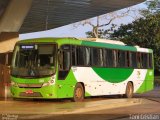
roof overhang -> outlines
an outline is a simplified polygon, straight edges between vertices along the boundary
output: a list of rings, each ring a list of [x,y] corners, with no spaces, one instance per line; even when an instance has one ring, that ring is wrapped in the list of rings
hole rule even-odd
[[[4,10],[3,11],[5,15],[4,9],[11,5],[10,1],[13,4],[18,1],[19,4],[16,4],[12,6],[12,10],[10,10],[10,14],[8,11],[6,19],[9,20],[9,19],[11,20],[7,23],[11,23],[9,25],[5,24],[4,26],[4,23],[2,28],[0,25],[0,32],[4,30],[13,32],[27,33],[31,32],[42,31],[55,28],[86,19],[104,14],[134,5],[146,1],[144,0],[1,0],[0,5],[1,6],[0,11]],[[26,14],[23,15],[22,13],[23,9]],[[13,14],[17,15],[16,16],[16,19],[15,19]],[[27,14],[25,9],[23,8],[27,9]],[[18,13],[21,12],[20,16]],[[2,14],[1,12],[1,17],[3,17]],[[30,2],[27,1],[32,1]],[[1,25],[1,20],[0,23]],[[17,29],[16,27],[17,24]]]

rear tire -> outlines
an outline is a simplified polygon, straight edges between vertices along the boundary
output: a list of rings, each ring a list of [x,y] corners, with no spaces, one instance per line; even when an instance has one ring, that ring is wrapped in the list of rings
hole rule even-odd
[[[84,99],[84,89],[81,83],[77,83],[75,87],[74,92],[73,101],[76,102],[82,102]]]
[[[132,98],[133,97],[133,93],[134,89],[133,88],[133,84],[130,82],[128,82],[126,87],[126,91],[124,97],[127,98]]]

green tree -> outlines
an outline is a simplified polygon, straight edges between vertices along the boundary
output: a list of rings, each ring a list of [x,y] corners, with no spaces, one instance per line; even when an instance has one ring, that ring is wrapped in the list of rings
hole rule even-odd
[[[150,48],[154,50],[155,66],[156,69],[160,69],[160,13],[155,13],[157,14],[147,16],[143,18],[141,18],[127,25],[122,25],[116,30],[114,32],[111,36],[112,39],[117,39],[122,41],[126,43],[126,44],[133,45],[137,45],[141,47]]]
[[[148,15],[152,15],[156,13],[160,12],[160,0],[147,0],[145,4],[147,5],[147,9],[144,9],[140,10],[140,14],[145,17],[150,16]]]

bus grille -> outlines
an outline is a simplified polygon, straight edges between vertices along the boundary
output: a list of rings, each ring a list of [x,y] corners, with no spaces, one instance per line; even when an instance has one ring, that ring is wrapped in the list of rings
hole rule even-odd
[[[42,97],[41,93],[39,92],[35,92],[31,94],[25,93],[26,92],[21,92],[20,95],[20,97]]]
[[[19,84],[17,85],[21,88],[41,88],[42,86],[42,84]]]

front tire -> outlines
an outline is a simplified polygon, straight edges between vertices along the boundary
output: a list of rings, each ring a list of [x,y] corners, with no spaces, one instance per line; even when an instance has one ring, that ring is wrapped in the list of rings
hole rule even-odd
[[[74,102],[82,102],[84,99],[84,89],[81,83],[77,83],[75,87],[73,99]]]
[[[128,82],[126,87],[126,91],[124,97],[127,98],[132,98],[133,97],[133,93],[134,89],[133,88],[133,84],[130,82]]]

